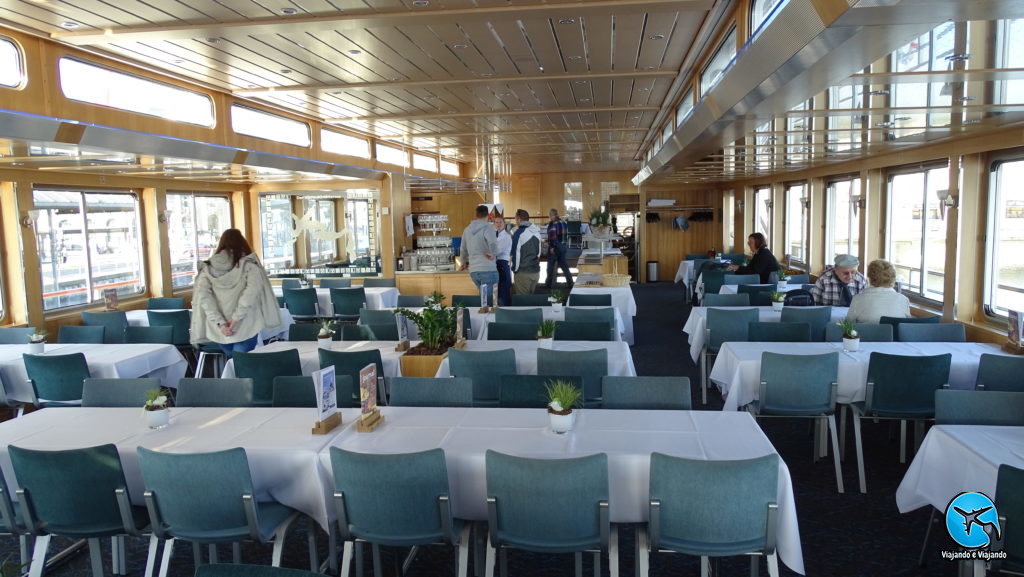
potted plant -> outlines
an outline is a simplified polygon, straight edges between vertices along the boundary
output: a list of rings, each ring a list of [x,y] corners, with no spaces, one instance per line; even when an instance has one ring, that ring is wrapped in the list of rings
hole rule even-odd
[[[836,324],[842,328],[843,336],[843,347],[844,351],[859,351],[859,341],[860,341],[858,332],[855,330],[853,321],[848,319],[844,319]]]
[[[785,269],[780,268],[777,273],[777,286],[780,291],[785,289],[788,284],[788,280],[789,276]]]
[[[590,223],[596,234],[601,235],[606,233],[610,223],[610,214],[599,209],[593,209],[590,214]]]
[[[780,311],[783,309],[786,293],[777,291],[771,293],[771,297],[772,301],[771,305],[773,311]]]
[[[551,349],[552,347],[553,337],[556,325],[556,323],[552,318],[541,322],[538,328],[537,338],[539,348]]]
[[[563,305],[565,301],[565,296],[561,291],[557,290],[553,290],[547,300],[551,303],[552,308],[552,312],[557,314],[561,314]]]
[[[458,338],[458,320],[461,314],[461,307],[451,307],[443,304],[445,297],[442,293],[433,292],[426,299],[420,313],[404,308],[395,309],[394,313],[402,315],[417,326],[421,342],[408,350],[399,358],[403,376],[413,376],[434,377],[449,348],[456,345]]]
[[[323,319],[317,336],[317,340],[318,348],[325,349],[330,349],[330,344],[334,336],[335,332],[330,319]]]
[[[47,331],[43,330],[39,330],[29,335],[29,352],[32,354],[41,354],[45,352],[45,344],[47,337]]]
[[[573,409],[579,406],[582,395],[582,391],[571,383],[562,380],[554,379],[547,383],[546,387],[549,401],[547,410],[549,415],[552,431],[558,434],[563,434],[571,430],[574,422],[574,416]]]
[[[158,429],[167,425],[169,421],[169,411],[170,395],[168,390],[163,388],[158,388],[147,391],[147,399],[143,406],[144,414],[147,426],[152,429]]]

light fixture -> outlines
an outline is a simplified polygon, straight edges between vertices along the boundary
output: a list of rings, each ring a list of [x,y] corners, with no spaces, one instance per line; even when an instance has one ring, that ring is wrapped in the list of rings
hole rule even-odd
[[[955,53],[947,56],[945,58],[946,61],[951,63],[958,62],[964,62],[970,59],[971,54],[967,53]]]
[[[172,212],[171,210],[164,210],[158,212],[157,218],[158,222],[163,223],[167,223],[169,219]]]
[[[358,55],[362,53],[362,51],[358,49],[351,49],[347,50],[347,53],[351,55]]]
[[[293,15],[297,13],[296,9],[292,7],[285,7],[280,10],[281,14],[286,15]]]
[[[452,48],[458,50],[467,49],[469,45],[465,44],[463,44],[459,43],[461,44],[456,44],[452,45]]]
[[[582,56],[576,55],[572,55],[574,56],[569,56],[568,59],[571,62],[576,62],[582,60]]]
[[[72,21],[65,21],[60,23],[60,27],[71,30],[76,29],[81,25],[79,23]]]
[[[280,72],[282,74],[291,74],[293,70],[289,69],[281,69]]]
[[[656,68],[653,66],[647,65],[649,66],[644,66],[643,69],[645,71],[652,71]]]
[[[954,99],[962,104],[963,103],[964,103],[972,101],[977,99],[975,97],[967,96],[963,96],[961,97]]]
[[[412,5],[412,6],[417,7],[426,7],[430,4],[429,0],[413,0]]]
[[[956,204],[956,200],[951,194],[949,189],[937,189],[936,192],[936,196],[941,204],[947,207],[954,207]]]
[[[215,44],[219,42],[220,40],[219,38],[213,37],[209,37],[211,38],[207,38],[206,41],[211,44]]]
[[[480,76],[484,78],[488,78],[493,77],[493,73],[487,72],[485,72],[480,74]]]
[[[42,214],[43,210],[39,209],[32,209],[26,211],[25,216],[23,216],[20,222],[24,226],[29,228],[33,227],[35,223]]]
[[[566,17],[568,18],[561,18],[558,22],[563,25],[568,25],[573,24],[575,23],[575,19],[570,17]]]
[[[654,34],[650,36],[649,37],[650,40],[661,40],[665,38],[664,34],[657,33],[659,34]]]

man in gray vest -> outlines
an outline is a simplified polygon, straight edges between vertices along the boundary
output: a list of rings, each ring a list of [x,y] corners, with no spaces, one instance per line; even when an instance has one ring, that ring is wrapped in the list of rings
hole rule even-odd
[[[515,214],[516,227],[513,233],[510,265],[514,275],[514,294],[532,294],[538,282],[540,267],[541,238],[539,228],[534,224],[530,222],[530,215],[526,210],[518,209]]]

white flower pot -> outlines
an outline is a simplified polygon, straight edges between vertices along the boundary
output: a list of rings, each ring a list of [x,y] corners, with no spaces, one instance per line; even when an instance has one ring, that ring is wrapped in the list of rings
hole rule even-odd
[[[45,343],[41,342],[37,343],[29,343],[28,348],[28,352],[31,354],[43,354],[45,351]]]
[[[163,409],[164,410],[144,411],[146,425],[151,429],[159,429],[168,425],[169,421],[169,410]]]
[[[563,434],[571,430],[573,426],[575,417],[575,411],[564,415],[553,413],[549,411],[550,424],[553,432],[557,434]]]
[[[556,302],[551,304],[551,309],[552,307],[552,312],[556,314],[562,314],[563,310],[563,306],[562,303]]]
[[[787,292],[788,290],[788,285],[787,281],[779,281],[777,284],[777,291],[780,292]]]
[[[553,338],[549,337],[539,337],[537,340],[538,344],[538,348],[547,349],[553,349]]]
[[[843,338],[843,350],[853,352],[859,350],[859,346],[860,340],[859,338],[847,339],[849,338]]]
[[[318,348],[323,349],[331,349],[331,342],[333,340],[329,337],[325,338],[319,338],[318,336],[317,341]]]
[[[772,310],[777,312],[781,312],[783,310],[784,302],[780,302],[774,301],[771,304]]]

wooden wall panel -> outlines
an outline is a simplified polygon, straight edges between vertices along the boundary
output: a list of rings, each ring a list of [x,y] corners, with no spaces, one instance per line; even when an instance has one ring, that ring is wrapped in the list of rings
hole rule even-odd
[[[676,207],[714,207],[715,219],[709,222],[689,222],[688,231],[673,230],[672,221],[677,217],[689,218],[692,212],[673,209],[645,209],[645,214],[658,213],[661,221],[647,224],[645,215],[641,214],[641,252],[638,270],[641,276],[641,280],[646,282],[646,263],[650,261],[659,262],[659,281],[672,282],[680,262],[687,253],[702,253],[712,249],[724,251],[729,247],[722,246],[723,225],[720,204],[720,193],[716,190],[689,191],[646,191],[642,196],[643,206],[651,199],[676,199]]]

